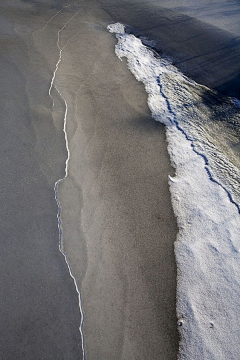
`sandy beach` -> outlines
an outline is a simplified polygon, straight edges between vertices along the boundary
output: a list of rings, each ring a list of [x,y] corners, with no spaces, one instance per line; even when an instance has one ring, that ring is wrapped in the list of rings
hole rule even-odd
[[[106,31],[108,18],[104,19],[100,10],[94,18],[89,12],[76,14],[71,28],[66,26],[70,40],[62,55],[62,60],[56,76],[56,86],[70,107],[67,124],[67,131],[71,156],[69,163],[69,175],[59,187],[59,196],[62,208],[63,244],[81,290],[85,317],[84,330],[87,357],[91,359],[114,359],[137,358],[142,359],[147,357],[171,359],[176,357],[178,347],[175,308],[176,271],[174,262],[173,245],[177,230],[171,206],[168,184],[168,174],[173,173],[166,149],[164,128],[151,119],[143,87],[129,73],[125,65],[118,60],[113,52],[115,41],[114,37]],[[80,30],[81,36],[75,36],[77,26]]]
[[[31,31],[30,23],[33,19],[29,6],[15,1],[9,1],[1,9],[1,146],[1,284],[1,312],[0,359],[81,359],[81,339],[78,331],[80,318],[77,293],[63,258],[58,249],[58,230],[56,218],[57,208],[53,189],[54,183],[63,173],[62,165],[65,158],[64,140],[61,131],[54,126],[51,115],[51,102],[48,95],[49,82],[51,70],[39,57],[34,48],[30,46],[30,37],[27,31]],[[53,50],[53,56],[58,55]]]
[[[137,359],[170,360],[177,359],[179,343],[176,312],[177,271],[174,253],[174,245],[178,230],[172,207],[169,189],[169,175],[174,175],[167,148],[165,127],[153,120],[147,105],[147,95],[143,86],[129,71],[125,61],[120,61],[114,53],[116,38],[107,31],[107,25],[117,20],[129,25],[138,36],[145,36],[155,40],[155,49],[173,57],[179,68],[201,83],[229,95],[239,97],[239,64],[240,44],[233,34],[188,16],[149,2],[104,0],[98,1],[47,1],[41,2],[12,0],[0,6],[2,19],[0,33],[2,84],[0,98],[2,111],[1,140],[1,198],[2,255],[1,260],[1,321],[2,325],[0,359],[46,359],[133,360]],[[79,296],[65,260],[59,249],[58,209],[53,186],[59,179],[63,179],[58,186],[57,192],[61,208],[61,243],[81,295],[79,310]],[[80,335],[79,325],[85,338]],[[67,159],[67,177],[65,170]]]

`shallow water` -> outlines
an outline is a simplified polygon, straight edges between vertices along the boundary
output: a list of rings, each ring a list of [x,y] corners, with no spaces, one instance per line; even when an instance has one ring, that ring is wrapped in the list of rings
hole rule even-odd
[[[196,83],[185,76],[165,58],[157,56],[133,35],[125,33],[125,28],[121,23],[108,26],[110,32],[116,33],[118,41],[115,52],[119,58],[126,57],[128,66],[137,79],[143,83],[148,94],[148,105],[155,120],[164,123],[167,128],[168,149],[173,163],[176,169],[176,175],[170,178],[170,186],[175,213],[178,221],[179,231],[175,247],[178,270],[177,312],[179,320],[179,329],[181,336],[179,359],[191,358],[198,359],[207,358],[216,359],[220,357],[234,359],[239,351],[238,339],[239,333],[237,318],[239,310],[239,276],[240,272],[239,259],[240,200],[239,195],[240,173],[239,158],[232,150],[232,145],[239,142],[240,111],[235,100],[221,95]]]

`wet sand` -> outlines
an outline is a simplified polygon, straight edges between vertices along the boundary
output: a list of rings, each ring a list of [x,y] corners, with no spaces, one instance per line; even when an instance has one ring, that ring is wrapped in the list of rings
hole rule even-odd
[[[178,22],[170,11],[162,8],[160,18],[155,16],[156,8],[132,1],[124,2],[124,8],[115,1],[50,1],[39,4],[33,1],[20,2],[13,0],[0,10],[4,20],[1,32],[1,57],[2,87],[0,99],[3,108],[1,137],[2,157],[2,188],[1,223],[3,236],[2,253],[1,305],[3,330],[1,337],[0,358],[16,358],[82,359],[81,339],[79,331],[80,317],[77,294],[63,257],[58,250],[57,206],[54,197],[54,183],[65,175],[64,170],[67,154],[63,128],[63,122],[67,104],[66,130],[70,155],[68,176],[59,184],[58,193],[61,205],[62,237],[63,245],[82,296],[86,357],[91,360],[110,359],[155,359],[170,360],[177,358],[178,342],[176,311],[176,268],[173,245],[177,235],[177,227],[172,208],[167,175],[175,173],[169,161],[164,126],[153,121],[148,110],[145,90],[114,53],[115,37],[106,30],[106,25],[114,20],[122,21],[138,29],[138,33],[156,38],[159,48],[190,59],[183,64],[192,75],[200,76],[204,80],[211,58],[209,56],[203,71],[201,63],[190,62],[205,46],[199,39],[197,48],[177,46],[180,41],[170,34],[175,29],[184,44],[184,37],[194,26],[205,40],[208,26],[193,22],[180,33],[178,24],[189,24],[185,17]],[[238,47],[231,60],[226,58],[231,67],[225,67],[225,80],[219,80],[221,51],[215,52],[214,71],[211,79],[213,87],[227,87],[226,83],[235,79],[236,68],[234,58],[238,53]],[[59,59],[58,32],[61,57],[50,96],[49,89]],[[217,38],[208,42],[214,47],[219,47]],[[161,29],[167,22],[171,25],[164,34]],[[192,36],[190,43],[196,42]]]
[[[62,95],[68,105],[67,132],[71,154],[68,178],[59,185],[59,197],[62,209],[63,246],[81,291],[85,317],[84,330],[87,358],[92,359],[158,358],[171,359],[176,357],[178,345],[175,310],[176,274],[173,247],[177,229],[171,206],[168,185],[168,174],[173,172],[167,153],[164,128],[152,120],[146,104],[146,95],[142,86],[138,83],[114,54],[115,38],[105,29],[110,19],[94,2],[80,5],[76,3],[65,8],[63,4],[39,4],[13,1],[1,8],[4,25],[1,34],[2,108],[2,170],[2,193],[1,222],[3,238],[2,249],[1,311],[2,327],[0,355],[2,359],[17,358],[75,359],[82,358],[78,296],[63,257],[58,249],[57,206],[54,197],[54,183],[64,176],[64,168],[67,155],[63,129],[65,106]],[[50,97],[49,89],[59,56],[57,44],[58,31],[62,28],[59,44],[64,49]]]
[[[173,359],[177,357],[178,339],[175,310],[176,272],[173,247],[177,229],[171,205],[168,184],[168,174],[173,173],[167,152],[164,127],[152,120],[147,105],[147,98],[143,88],[128,71],[125,63],[120,61],[114,54],[115,37],[105,30],[109,19],[95,4],[95,14],[87,10],[77,14],[62,32],[63,45],[70,39],[62,54],[62,60],[56,76],[56,86],[68,104],[67,130],[70,153],[69,176],[59,185],[59,194],[62,210],[63,241],[65,250],[81,290],[85,318],[84,329],[87,359],[143,359],[149,356],[154,359]]]

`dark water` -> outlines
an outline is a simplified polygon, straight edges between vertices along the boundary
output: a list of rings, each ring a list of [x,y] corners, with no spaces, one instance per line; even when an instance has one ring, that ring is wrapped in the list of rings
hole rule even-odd
[[[177,67],[184,73],[199,83],[219,91],[224,94],[240,98],[240,38],[236,35],[188,16],[161,6],[161,0],[157,1],[150,1],[126,0],[119,2],[115,0],[99,0],[103,7],[115,20],[134,27],[134,34],[156,40],[156,50],[172,58]]]
[[[238,303],[234,302],[235,294],[239,292],[239,258],[238,253],[240,200],[239,196],[240,172],[239,155],[232,149],[239,145],[240,111],[236,101],[197,83],[185,76],[165,58],[160,56],[143,46],[139,40],[131,34],[124,33],[124,27],[118,23],[108,27],[109,31],[117,33],[118,43],[116,50],[116,56],[127,58],[129,68],[138,80],[143,82],[149,95],[148,103],[155,120],[162,122],[167,126],[167,131],[171,158],[176,167],[176,176],[170,180],[173,205],[179,226],[178,241],[174,242],[178,272],[177,312],[180,320],[180,329],[181,338],[179,358],[213,359],[221,357],[234,359],[238,350],[238,328],[228,319],[237,317]],[[214,334],[206,325],[206,319],[212,319],[213,313],[217,324]],[[210,269],[214,269],[214,278]],[[221,319],[223,312],[225,321]],[[229,337],[233,343],[229,345]]]

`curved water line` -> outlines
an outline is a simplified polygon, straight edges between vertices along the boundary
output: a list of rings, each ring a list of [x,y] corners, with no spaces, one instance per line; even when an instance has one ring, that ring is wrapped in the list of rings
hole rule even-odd
[[[70,156],[70,152],[68,142],[68,138],[66,130],[66,124],[68,111],[68,107],[67,102],[56,86],[54,87],[62,99],[65,105],[64,121],[63,128],[64,133],[67,152],[67,158],[65,164],[65,173],[64,177],[56,181],[54,188],[56,203],[57,201],[58,210],[57,217],[58,221],[59,237],[59,249],[62,254],[63,255],[69,271],[69,273],[72,278],[74,282],[75,288],[77,292],[79,301],[79,308],[81,317],[79,329],[81,338],[83,360],[86,360],[85,345],[85,340],[83,331],[84,319],[84,315],[82,303],[82,298],[77,282],[76,278],[74,277],[72,269],[66,254],[63,249],[62,240],[62,234],[61,211],[62,211],[59,199],[58,190],[58,186],[63,180],[67,178],[68,174]],[[63,48],[60,47],[60,34],[71,20],[79,13],[77,12],[70,18],[60,30],[58,30],[57,46],[59,50],[59,57],[57,62],[55,68],[51,81],[48,93],[52,100],[52,108],[54,105],[54,101],[51,93],[58,68],[60,63],[62,59],[62,52],[64,48],[65,48],[72,37],[69,39]]]

